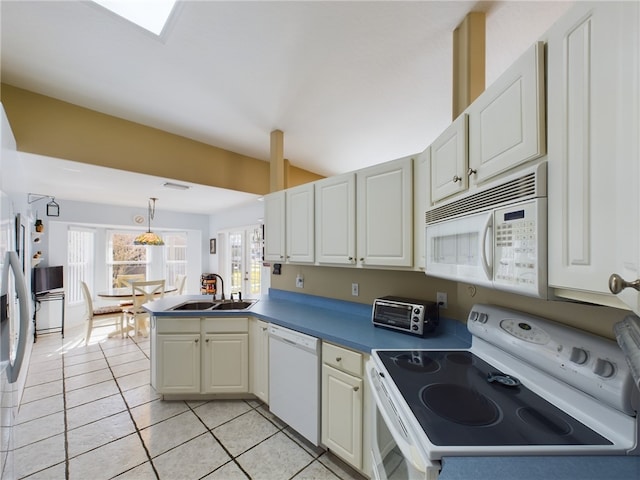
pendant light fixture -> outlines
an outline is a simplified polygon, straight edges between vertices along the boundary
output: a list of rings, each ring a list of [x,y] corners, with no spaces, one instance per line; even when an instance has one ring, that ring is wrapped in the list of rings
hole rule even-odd
[[[161,237],[151,231],[151,221],[154,217],[155,211],[155,203],[157,199],[153,197],[149,199],[148,206],[148,231],[144,233],[137,236],[134,241],[134,245],[140,245],[161,246],[165,244]]]

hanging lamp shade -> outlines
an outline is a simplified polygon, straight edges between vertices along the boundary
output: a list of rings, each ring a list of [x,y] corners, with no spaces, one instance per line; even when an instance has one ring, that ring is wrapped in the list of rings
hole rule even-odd
[[[162,238],[155,233],[151,231],[151,220],[153,219],[155,212],[155,201],[158,199],[153,197],[149,199],[148,208],[148,231],[137,236],[134,241],[134,245],[138,245],[161,246],[165,244]]]

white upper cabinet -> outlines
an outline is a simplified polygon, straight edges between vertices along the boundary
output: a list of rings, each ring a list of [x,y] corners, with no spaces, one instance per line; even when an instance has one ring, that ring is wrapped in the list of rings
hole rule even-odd
[[[560,296],[616,306],[627,306],[640,313],[638,291],[629,287],[614,298],[608,285],[610,275],[615,273],[629,282],[640,278],[639,260],[640,250],[640,196],[639,109],[640,95],[639,6],[637,2],[577,3],[545,36],[548,43],[548,73],[549,241],[549,283]]]
[[[465,191],[468,187],[467,162],[467,153],[468,117],[464,112],[431,144],[431,201],[436,202],[457,193]]]
[[[469,125],[469,174],[473,183],[481,183],[501,173],[545,154],[545,93],[544,70],[544,43],[538,42],[532,46],[468,107]]]
[[[285,262],[285,223],[286,219],[285,214],[285,191],[278,191],[264,196],[265,234],[264,242],[265,246],[265,260],[277,262]]]
[[[355,193],[356,189],[355,173],[347,173],[347,174],[331,177],[315,182],[316,248],[316,259],[319,264],[351,265],[355,264],[356,251],[356,197]]]
[[[414,248],[413,252],[414,262],[414,269],[424,271],[425,265],[425,212],[429,206],[430,196],[430,168],[431,148],[429,147],[413,159],[414,199],[414,231],[413,240]]]
[[[314,184],[310,183],[282,191],[272,193],[264,196],[265,226],[265,260],[283,263],[313,263],[315,259],[314,206]]]
[[[544,43],[538,42],[531,47],[467,108],[431,145],[431,202],[435,203],[479,185],[496,176],[545,154],[545,93],[544,70]]]
[[[286,217],[286,261],[293,263],[313,263],[315,259],[315,232],[314,193],[314,184],[310,183],[286,190],[286,199],[285,203]]]
[[[358,262],[364,266],[390,266],[411,267],[413,263],[413,190],[412,158],[408,157],[378,165],[358,171],[356,175],[357,187],[357,219],[357,252]]]

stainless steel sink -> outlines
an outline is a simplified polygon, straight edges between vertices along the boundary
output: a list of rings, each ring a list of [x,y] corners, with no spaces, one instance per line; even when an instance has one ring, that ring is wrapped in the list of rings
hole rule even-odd
[[[217,302],[207,301],[196,300],[192,301],[188,301],[171,308],[170,311],[216,311],[220,310],[229,311],[242,311],[248,309],[257,302],[257,300],[235,301],[230,300],[216,301]]]
[[[177,311],[194,311],[211,310],[213,306],[217,306],[217,304],[212,302],[206,301],[189,301],[171,308],[170,310]]]
[[[252,306],[256,301],[226,301],[218,304],[213,307],[213,310],[245,310]]]

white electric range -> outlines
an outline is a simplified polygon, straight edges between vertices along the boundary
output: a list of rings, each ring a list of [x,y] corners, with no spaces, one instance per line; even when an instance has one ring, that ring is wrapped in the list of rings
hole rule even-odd
[[[376,407],[373,411],[372,460],[374,477],[378,479],[437,479],[442,458],[448,456],[558,455],[636,455],[640,453],[637,413],[640,397],[622,352],[615,342],[538,317],[487,305],[475,305],[469,314],[467,326],[472,335],[472,346],[467,349],[445,350],[373,350],[367,371]]]

